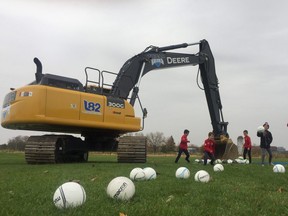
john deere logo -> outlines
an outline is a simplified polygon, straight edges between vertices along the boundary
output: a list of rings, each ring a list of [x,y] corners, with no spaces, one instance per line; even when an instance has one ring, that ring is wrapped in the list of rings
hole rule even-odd
[[[163,59],[152,59],[151,62],[152,66],[154,66],[158,68],[163,64],[164,66],[164,62]]]

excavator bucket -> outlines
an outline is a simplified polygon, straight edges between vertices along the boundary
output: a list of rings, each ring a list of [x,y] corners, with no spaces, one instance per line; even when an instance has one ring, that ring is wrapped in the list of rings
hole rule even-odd
[[[218,159],[230,159],[234,160],[234,159],[238,158],[238,149],[236,145],[235,145],[231,139],[224,136],[222,136],[218,139],[215,139],[216,143],[215,154],[215,158]]]

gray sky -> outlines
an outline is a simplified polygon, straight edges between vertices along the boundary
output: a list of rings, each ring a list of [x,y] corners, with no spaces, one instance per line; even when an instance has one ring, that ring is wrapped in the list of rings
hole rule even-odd
[[[244,129],[248,130],[253,143],[259,144],[259,140],[256,136],[256,128],[267,120],[274,138],[273,145],[287,147],[287,120],[288,100],[286,100],[288,75],[288,35],[287,14],[288,2],[284,0],[273,1],[255,0],[238,0],[234,1],[224,0],[213,1],[187,0],[141,0],[80,1],[72,0],[44,1],[0,0],[0,71],[1,77],[0,98],[2,102],[10,87],[20,87],[34,80],[35,66],[32,59],[36,56],[42,61],[44,73],[51,73],[76,78],[84,83],[85,79],[84,68],[87,66],[117,72],[127,59],[141,52],[149,45],[164,46],[173,44],[198,42],[202,39],[207,39],[214,55],[223,108],[224,120],[229,122],[228,129],[231,138],[235,142]],[[190,142],[200,145],[212,129],[204,92],[198,88],[196,82],[198,66],[152,71],[143,77],[140,87],[140,96],[142,104],[148,111],[144,133],[160,131],[167,137],[172,135],[177,143],[185,128],[190,129]],[[43,134],[34,132],[8,130],[0,127],[0,143],[6,143],[10,138],[20,135]],[[195,53],[199,47],[178,50],[180,52]],[[137,115],[142,115],[137,108]]]

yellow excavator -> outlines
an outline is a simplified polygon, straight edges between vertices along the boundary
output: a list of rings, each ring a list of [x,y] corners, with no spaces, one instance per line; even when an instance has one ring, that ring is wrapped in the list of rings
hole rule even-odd
[[[214,59],[207,40],[202,40],[196,43],[185,43],[163,47],[149,46],[142,52],[126,61],[117,74],[89,67],[85,67],[86,81],[84,85],[77,79],[50,74],[43,74],[41,61],[37,58],[33,58],[36,65],[35,81],[23,87],[11,90],[6,96],[3,103],[1,119],[1,126],[9,129],[53,132],[47,135],[29,137],[25,146],[25,159],[29,164],[38,163],[83,162],[88,160],[88,151],[105,151],[118,150],[118,162],[146,162],[146,138],[142,136],[121,136],[127,133],[141,131],[144,126],[144,119],[147,115],[147,111],[142,105],[138,94],[141,78],[150,71],[174,67],[190,66],[199,65],[199,70],[208,106],[213,130],[216,140],[216,158],[231,159],[238,157],[237,147],[229,138],[227,131],[228,122],[224,122],[217,78],[215,70]],[[180,53],[167,51],[199,45],[199,52],[195,54]],[[143,114],[142,118],[135,116],[134,105],[137,100],[140,104]],[[104,79],[108,75],[116,76],[113,84],[107,84]],[[94,81],[89,78],[91,73],[98,78]],[[68,134],[81,134],[77,137]],[[64,134],[53,134],[56,132]]]

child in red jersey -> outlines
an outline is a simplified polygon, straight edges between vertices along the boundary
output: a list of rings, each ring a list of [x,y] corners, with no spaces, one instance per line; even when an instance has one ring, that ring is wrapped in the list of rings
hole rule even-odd
[[[187,143],[191,142],[187,138],[189,134],[189,130],[185,129],[184,132],[184,133],[181,138],[181,142],[180,142],[178,154],[175,160],[175,163],[177,163],[179,159],[180,158],[182,153],[184,152],[186,156],[185,160],[188,162],[190,162],[189,158],[190,156],[189,152],[188,151],[188,147]]]
[[[210,164],[213,165],[214,165],[215,158],[214,153],[215,155],[215,147],[214,134],[211,132],[209,132],[208,135],[208,140],[207,138],[204,142],[204,165],[208,164],[207,163],[207,159],[210,158],[211,160]]]
[[[244,139],[243,149],[244,148],[243,154],[243,158],[246,159],[246,154],[248,153],[249,161],[250,165],[252,161],[251,156],[251,149],[252,145],[251,144],[251,140],[249,136],[248,135],[248,131],[246,130],[243,131]]]

